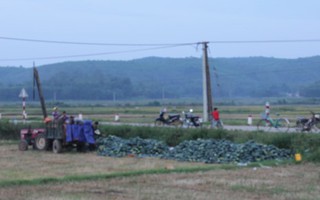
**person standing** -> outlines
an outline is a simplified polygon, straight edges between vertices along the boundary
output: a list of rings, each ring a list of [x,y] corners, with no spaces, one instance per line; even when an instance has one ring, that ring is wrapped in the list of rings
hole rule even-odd
[[[54,120],[58,120],[60,116],[59,111],[58,113],[58,108],[56,107],[53,108],[52,116]]]
[[[101,136],[100,130],[98,128],[99,123],[100,122],[96,121],[92,124],[92,127],[95,140],[96,139]]]
[[[267,101],[265,105],[265,119],[268,119],[270,116],[270,103]]]
[[[220,116],[218,108],[215,107],[212,113],[211,112],[212,118],[212,128],[217,127],[215,126],[220,127],[222,126],[220,119]]]
[[[81,122],[83,119],[83,115],[81,111],[78,115],[78,118]]]
[[[61,116],[58,118],[64,123],[66,123],[69,118],[66,113],[66,111],[63,111]]]

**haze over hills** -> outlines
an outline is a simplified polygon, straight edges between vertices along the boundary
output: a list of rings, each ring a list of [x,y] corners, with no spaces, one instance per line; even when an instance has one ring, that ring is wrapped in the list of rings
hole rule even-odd
[[[147,58],[125,61],[90,61],[68,62],[39,66],[39,73],[45,98],[49,100],[55,97],[59,100],[111,100],[115,96],[119,99],[147,99],[176,98],[202,98],[202,59],[193,57],[185,58],[171,58],[147,57]],[[307,97],[320,97],[320,56],[292,59],[283,59],[264,57],[226,58],[209,58],[213,94],[216,97],[285,97],[289,95],[299,95]],[[31,94],[33,83],[32,68],[14,67],[0,67],[0,101],[18,100],[18,94],[23,86]]]

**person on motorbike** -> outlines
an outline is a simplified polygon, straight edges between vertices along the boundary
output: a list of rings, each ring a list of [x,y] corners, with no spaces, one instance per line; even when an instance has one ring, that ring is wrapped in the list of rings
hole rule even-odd
[[[312,115],[312,119],[311,117],[304,125],[303,130],[310,130],[312,128],[313,124],[315,124],[318,119],[319,121],[320,117],[319,114],[315,114],[315,113],[311,111]]]
[[[165,125],[173,125],[178,126],[182,124],[181,117],[180,119],[180,114],[171,114],[169,115],[166,108],[165,108],[160,111],[160,114],[158,118],[156,118],[155,123],[156,126]]]
[[[160,118],[163,122],[167,122],[166,121],[168,118],[167,110],[168,109],[164,108],[160,111]]]
[[[193,115],[193,109],[188,110],[190,111],[184,116],[191,121],[194,127],[197,127],[201,125],[201,123],[199,121],[199,116],[197,116]]]

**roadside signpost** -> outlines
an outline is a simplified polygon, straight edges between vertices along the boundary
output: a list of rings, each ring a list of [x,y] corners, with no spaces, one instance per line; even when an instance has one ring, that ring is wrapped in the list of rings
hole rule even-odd
[[[26,105],[26,99],[28,96],[28,95],[25,89],[23,87],[19,95],[20,98],[22,98],[22,106],[23,110],[22,114],[23,122],[25,122],[26,118],[27,120]]]

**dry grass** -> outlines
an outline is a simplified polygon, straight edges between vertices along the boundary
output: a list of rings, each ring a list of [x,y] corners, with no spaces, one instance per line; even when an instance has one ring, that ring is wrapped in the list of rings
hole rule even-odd
[[[0,199],[32,200],[43,199],[53,200],[88,199],[96,200],[111,199],[127,200],[136,199],[153,199],[157,200],[170,199],[211,199],[253,199],[288,199],[292,200],[305,199],[320,199],[320,169],[318,165],[314,164],[302,163],[304,164],[273,167],[243,168],[235,170],[216,170],[205,172],[174,174],[150,175],[90,181],[55,183],[29,186],[24,185],[0,187]],[[187,163],[149,158],[119,158],[99,157],[92,153],[79,154],[75,153],[69,153],[57,155],[47,152],[39,152],[35,151],[19,152],[15,145],[2,145],[0,149],[0,181],[9,180],[30,179],[44,177],[63,177],[68,175],[101,174],[147,169],[173,168],[205,165],[200,163]]]
[[[0,148],[0,181],[8,180],[12,181],[13,180],[30,179],[49,177],[58,177],[82,175],[103,174],[118,172],[125,172],[135,170],[141,170],[165,168],[169,165],[177,167],[198,166],[202,166],[205,164],[199,163],[188,163],[178,162],[171,160],[161,160],[154,158],[138,158],[134,157],[116,158],[97,156],[94,152],[86,153],[80,153],[72,152],[60,154],[54,154],[50,152],[32,150],[24,151],[19,151],[17,145],[1,145]]]

